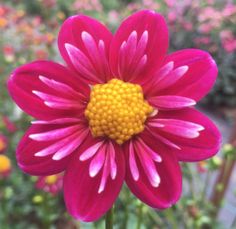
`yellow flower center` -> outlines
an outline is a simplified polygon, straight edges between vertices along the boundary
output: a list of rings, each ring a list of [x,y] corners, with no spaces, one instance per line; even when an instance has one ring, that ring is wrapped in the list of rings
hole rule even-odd
[[[52,185],[56,183],[58,178],[57,179],[57,175],[49,175],[51,176],[47,176],[45,179],[45,183],[49,185]]]
[[[11,168],[11,163],[10,159],[6,156],[4,155],[0,155],[0,173],[8,172]]]
[[[90,96],[90,100],[85,111],[85,115],[89,122],[89,125],[93,136],[96,137],[106,136],[110,138],[115,140],[119,145],[131,138],[132,136],[141,132],[144,130],[144,124],[147,118],[154,110],[148,103],[144,98],[142,89],[140,85],[124,82],[120,80],[116,79],[112,79],[105,84],[98,84],[92,87]]]

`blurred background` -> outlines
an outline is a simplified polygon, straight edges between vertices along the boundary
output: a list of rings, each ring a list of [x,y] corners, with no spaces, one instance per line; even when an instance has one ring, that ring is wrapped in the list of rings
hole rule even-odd
[[[123,18],[140,9],[151,9],[159,12],[165,16],[169,27],[170,37],[170,52],[185,48],[198,48],[206,50],[211,53],[219,67],[219,77],[211,93],[199,104],[199,108],[214,120],[222,132],[224,141],[221,152],[210,160],[193,164],[182,164],[184,179],[183,195],[180,201],[170,209],[163,211],[155,211],[144,205],[131,195],[125,186],[116,204],[115,215],[115,228],[143,229],[147,228],[156,229],[160,228],[175,229],[184,228],[189,229],[208,228],[221,229],[236,228],[236,171],[234,167],[236,156],[236,27],[236,1],[230,0],[65,0],[0,0],[0,229],[49,229],[104,228],[104,223],[102,219],[97,223],[84,224],[73,220],[66,212],[62,196],[62,174],[46,177],[33,177],[23,174],[16,165],[15,154],[15,148],[20,138],[29,125],[30,118],[14,105],[8,95],[6,88],[6,81],[11,71],[20,65],[38,59],[50,59],[55,61],[62,62],[56,44],[57,34],[61,24],[68,16],[83,13],[94,17],[100,20],[114,32]]]

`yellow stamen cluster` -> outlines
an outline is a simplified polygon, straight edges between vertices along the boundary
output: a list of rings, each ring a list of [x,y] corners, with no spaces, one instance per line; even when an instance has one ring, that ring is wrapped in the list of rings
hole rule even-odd
[[[90,100],[85,111],[85,116],[89,121],[89,125],[92,133],[94,137],[106,136],[110,138],[115,140],[119,145],[131,138],[132,136],[141,132],[144,130],[144,124],[148,116],[153,112],[153,108],[144,100],[143,93],[141,86],[136,84],[127,83],[117,79],[113,79],[104,84],[98,84],[93,87],[90,96]]]
[[[45,179],[45,183],[49,185],[55,184],[56,183],[58,178],[57,175],[49,175],[51,176],[47,176]]]
[[[11,163],[10,159],[6,156],[4,155],[0,155],[0,173],[4,173],[9,171],[11,168]]]

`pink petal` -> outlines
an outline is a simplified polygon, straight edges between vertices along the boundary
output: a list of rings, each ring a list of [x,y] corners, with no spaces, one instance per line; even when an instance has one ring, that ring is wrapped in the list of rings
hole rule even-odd
[[[95,177],[101,169],[103,167],[106,156],[105,153],[106,155],[106,148],[102,147],[100,147],[96,153],[96,155],[92,158],[89,168],[89,174],[91,177]]]
[[[63,24],[60,31],[58,39],[58,44],[61,54],[66,62],[69,66],[71,68],[91,83],[97,83],[106,81],[111,75],[108,63],[108,56],[110,44],[112,38],[112,34],[106,27],[96,20],[84,15],[79,15],[77,16],[73,16],[67,19]]]
[[[178,96],[156,96],[148,99],[149,102],[154,106],[160,109],[180,109],[191,106],[195,105],[196,103],[194,100],[186,97]]]
[[[110,62],[112,71],[114,75],[126,81],[142,82],[148,80],[152,73],[162,62],[168,48],[168,33],[166,24],[164,18],[160,15],[150,10],[142,10],[132,15],[125,20],[118,29],[112,41],[110,53]],[[142,61],[140,61],[143,56],[145,56]]]
[[[109,145],[109,149],[108,149],[110,153],[110,168],[111,174],[110,174],[112,179],[114,180],[116,178],[117,172],[117,165],[115,161],[115,149],[112,143],[110,141]]]
[[[147,132],[148,132],[159,141],[160,141],[166,145],[172,148],[179,150],[181,149],[179,146],[167,139],[156,132],[152,131],[147,127],[146,128]]]
[[[80,125],[75,125],[73,126],[65,127],[48,131],[46,132],[33,134],[29,135],[29,139],[30,138],[37,141],[44,141],[57,140],[61,138],[65,137],[71,134],[72,134],[77,131],[81,128]]]
[[[175,155],[173,151],[163,145],[158,143],[155,139],[146,137],[144,140],[147,145],[154,151],[159,153],[161,158],[162,158],[162,162],[160,163],[155,162],[155,167],[160,177],[160,183],[158,187],[153,186],[149,181],[146,175],[146,172],[142,164],[140,156],[143,154],[143,151],[138,151],[137,153],[139,157],[139,160],[137,160],[138,169],[140,175],[138,180],[134,180],[132,175],[131,170],[129,163],[129,152],[127,147],[125,153],[127,165],[126,178],[126,182],[128,186],[135,196],[145,203],[151,207],[160,209],[167,208],[174,204],[180,198],[182,186],[182,182],[181,171],[179,166]]]
[[[52,89],[60,93],[65,94],[73,98],[78,99],[78,97],[84,97],[86,96],[79,92],[74,90],[73,88],[68,85],[64,83],[59,82],[55,80],[49,79],[43,76],[39,76],[39,79],[46,85]]]
[[[179,80],[183,77],[188,70],[188,66],[182,66],[177,68],[176,68],[164,77],[163,78],[163,79],[158,82],[157,87],[158,90],[162,90],[169,87],[173,85]]]
[[[35,141],[29,138],[30,135],[41,132],[49,131],[51,127],[50,126],[40,125],[32,125],[23,137],[20,142],[17,148],[16,154],[19,167],[25,172],[30,174],[33,175],[39,176],[40,175],[50,175],[59,173],[65,170],[70,160],[72,155],[66,157],[58,161],[53,160],[50,156],[43,157],[39,157],[35,156],[35,153],[50,145],[55,143],[55,141],[41,142]]]
[[[210,91],[212,87],[215,82],[218,72],[216,64],[212,57],[207,52],[195,49],[185,49],[187,50],[182,50],[171,54],[166,57],[165,63],[174,62],[174,69],[184,66],[188,66],[187,72],[174,84],[167,88],[163,88],[163,90],[158,90],[158,84],[156,90],[156,95],[176,95],[190,98],[196,101],[198,101],[206,95]]]
[[[89,159],[95,155],[98,151],[103,143],[103,141],[98,141],[100,142],[97,142],[93,145],[92,145],[88,148],[81,154],[79,159],[82,161],[88,160]]]
[[[174,112],[170,111],[162,111],[158,113],[158,118],[163,119],[176,119],[193,123],[197,124],[204,128],[204,129],[199,132],[200,135],[197,137],[192,139],[188,138],[184,138],[179,136],[175,136],[175,134],[168,133],[161,131],[161,128],[151,128],[151,131],[158,134],[174,143],[180,147],[180,150],[175,150],[179,160],[184,161],[198,161],[206,159],[211,157],[215,155],[218,151],[220,147],[221,143],[221,135],[217,127],[213,124],[211,120],[204,115],[198,111],[192,108],[185,108],[187,109],[179,110]]]
[[[154,127],[160,128],[160,130],[165,132],[170,133],[174,135],[186,138],[195,138],[199,136],[201,134],[198,132],[204,130],[204,127],[198,124],[186,121],[174,119],[152,119],[148,124],[149,126]],[[159,125],[161,124],[162,126]]]
[[[160,177],[157,171],[155,163],[152,158],[149,151],[150,151],[150,148],[145,145],[145,143],[141,143],[141,141],[134,141],[135,151],[135,152],[139,158],[141,165],[143,168],[144,172],[146,175],[152,187],[158,187],[160,183]],[[159,158],[161,157],[158,154]],[[157,161],[160,162],[160,161],[161,160]]]
[[[35,120],[30,122],[33,124],[46,124],[44,125],[53,124],[64,124],[75,123],[79,124],[77,123],[81,122],[81,120],[77,118],[62,118],[60,119],[56,119],[48,121],[40,120]]]
[[[137,166],[136,159],[134,151],[134,147],[132,141],[130,141],[129,146],[129,165],[130,171],[134,180],[137,181],[139,178],[139,171]]]
[[[103,192],[105,190],[107,182],[107,179],[110,173],[110,168],[109,164],[110,158],[109,153],[107,153],[106,156],[103,168],[103,171],[99,187],[98,192],[99,194]]]
[[[68,116],[81,116],[81,108],[73,110],[68,110],[68,106],[65,105],[65,109],[57,110],[53,109],[49,106],[46,105],[44,101],[38,96],[33,93],[33,91],[36,91],[51,95],[51,99],[54,96],[67,101],[73,99],[67,94],[63,93],[58,93],[58,86],[54,89],[50,86],[46,85],[45,81],[47,77],[47,82],[53,80],[59,83],[65,87],[67,86],[72,89],[76,92],[82,93],[84,97],[78,95],[77,103],[82,105],[79,107],[84,107],[85,98],[89,98],[89,94],[90,90],[88,86],[82,82],[78,78],[75,74],[64,67],[60,65],[53,62],[45,61],[37,61],[29,64],[24,65],[16,69],[11,76],[8,81],[8,87],[10,94],[15,102],[27,113],[31,115],[36,118],[46,120],[50,120]],[[42,82],[42,75],[45,78]]]
[[[117,197],[119,193],[123,183],[125,172],[125,162],[121,151],[119,146],[114,146],[116,154],[115,159],[117,166],[117,175],[114,180],[107,176],[107,172],[111,170],[106,170],[105,175],[103,173],[99,173],[96,177],[91,177],[89,174],[89,168],[91,160],[81,161],[79,156],[85,151],[92,146],[94,146],[97,142],[92,138],[87,138],[87,140],[81,147],[76,155],[69,165],[65,174],[64,183],[65,202],[68,210],[71,215],[77,219],[88,222],[97,220],[98,219],[109,210]],[[106,180],[105,184],[102,178]],[[101,191],[99,192],[99,186]]]
[[[69,155],[75,151],[84,141],[85,139],[88,135],[89,129],[85,129],[80,132],[77,132],[77,137],[73,140],[69,142],[70,143],[66,145],[56,152],[53,156],[53,160],[60,160],[65,157]]]

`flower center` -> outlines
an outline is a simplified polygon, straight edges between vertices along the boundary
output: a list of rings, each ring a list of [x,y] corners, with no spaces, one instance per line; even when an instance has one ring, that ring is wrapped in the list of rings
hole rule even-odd
[[[57,181],[57,175],[49,175],[51,176],[47,176],[45,179],[45,183],[49,185],[52,185],[56,183]]]
[[[140,85],[128,83],[117,79],[113,79],[104,84],[97,84],[92,88],[90,96],[90,100],[85,111],[85,115],[89,122],[89,124],[93,137],[107,136],[110,138],[115,140],[119,145],[131,138],[132,136],[141,132],[144,130],[144,124],[147,118],[154,110],[148,103],[144,98],[142,89]]]
[[[0,155],[0,173],[3,173],[9,171],[11,168],[11,164],[10,160],[7,156],[3,155]]]

